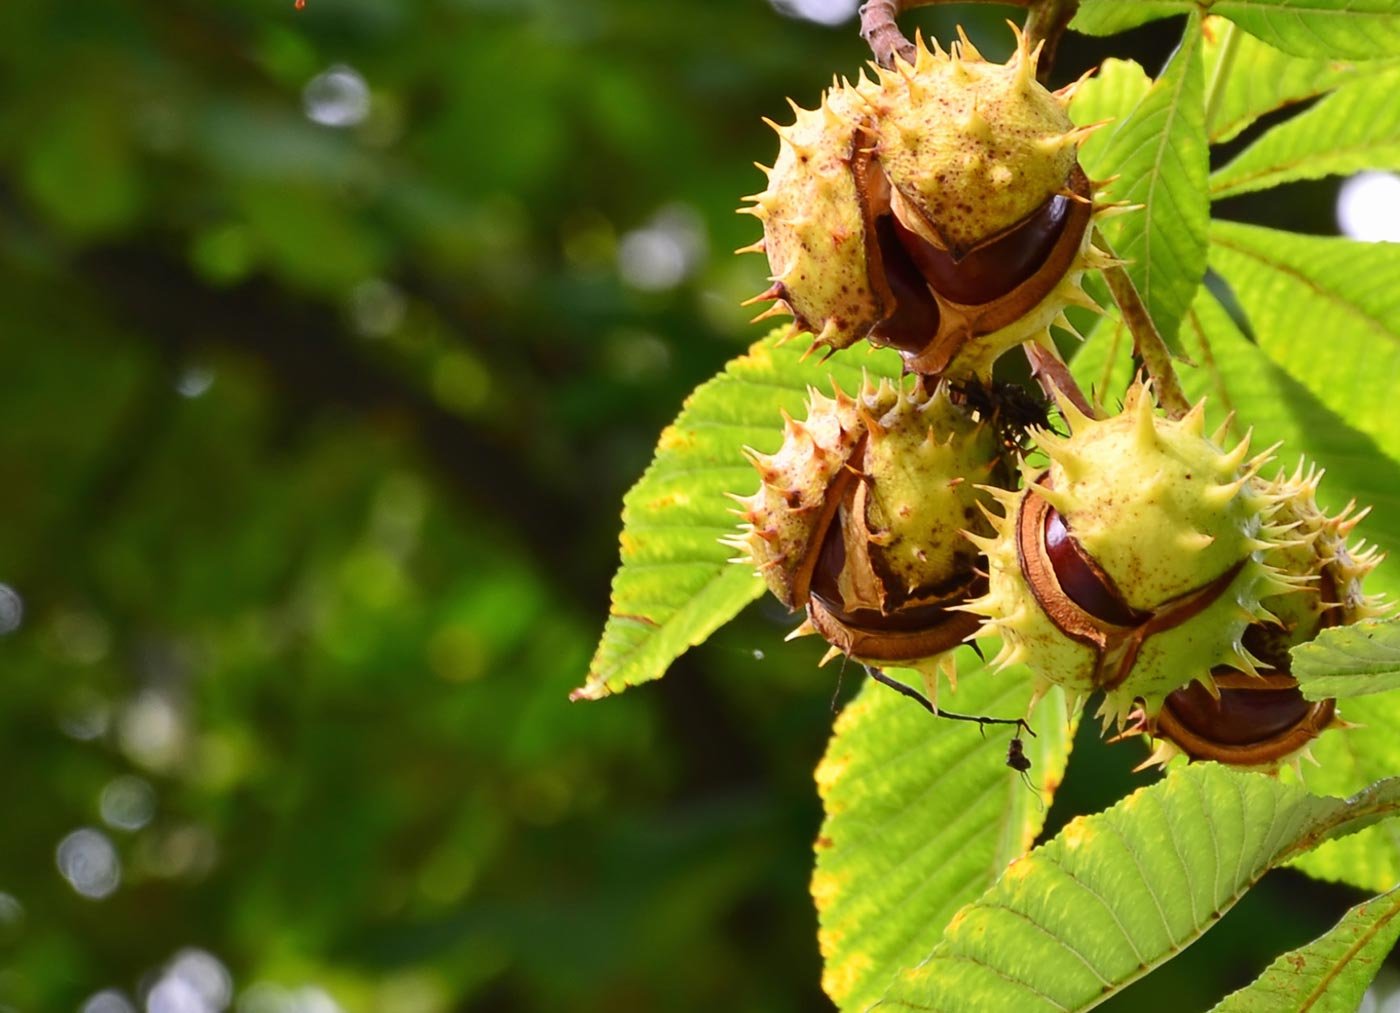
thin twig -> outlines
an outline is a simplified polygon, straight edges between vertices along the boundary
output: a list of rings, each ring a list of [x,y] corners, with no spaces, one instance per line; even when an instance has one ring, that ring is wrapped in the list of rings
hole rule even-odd
[[[1091,418],[1099,418],[1100,414],[1086,397],[1065,364],[1048,349],[1034,342],[1027,342],[1022,346],[1030,366],[1031,375],[1048,398],[1055,400],[1057,394],[1067,399],[1081,412]]]
[[[1050,71],[1054,63],[1059,42],[1079,7],[1079,0],[1041,0],[1030,7],[1024,30],[1031,48],[1043,41],[1044,47],[1038,67],[1038,78],[1043,85],[1048,82]]]
[[[1135,353],[1140,357],[1153,383],[1154,393],[1158,404],[1173,418],[1180,418],[1190,410],[1190,403],[1183,391],[1173,365],[1171,353],[1146,308],[1133,280],[1118,262],[1103,270],[1104,277],[1134,340]],[[1107,240],[1100,234],[1094,239],[1101,251],[1118,260]]]
[[[906,62],[913,63],[916,53],[914,45],[899,29],[896,19],[903,6],[902,0],[868,0],[860,9],[862,39],[866,41],[879,65],[888,68],[893,67],[896,55]]]
[[[1034,737],[1037,735],[1024,718],[1000,718],[977,715],[968,715],[942,710],[916,689],[891,677],[880,668],[867,664],[863,666],[868,675],[876,681],[917,702],[931,714],[940,718],[975,723],[982,727],[989,725],[1012,725]]]
[[[893,68],[895,56],[912,64],[916,54],[915,46],[899,29],[896,19],[902,12],[923,6],[929,6],[949,0],[867,0],[860,9],[861,26],[860,33],[870,47],[877,63],[886,68]],[[979,1],[1005,3],[1020,7],[1055,6],[1076,7],[1079,0],[983,0]],[[1046,52],[1048,57],[1041,62],[1041,75],[1043,79],[1051,61],[1054,46],[1053,41],[1047,40]],[[1066,25],[1073,10],[1063,19]],[[1032,43],[1040,36],[1032,36]]]

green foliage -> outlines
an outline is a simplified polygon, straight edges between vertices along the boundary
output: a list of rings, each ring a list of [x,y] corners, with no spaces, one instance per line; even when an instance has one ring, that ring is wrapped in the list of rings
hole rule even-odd
[[[1161,783],[1140,790],[1101,814],[1074,819],[1055,839],[1012,864],[985,896],[957,913],[929,957],[896,980],[881,1005],[890,1009],[969,1008],[977,1009],[1084,1010],[1098,1004],[1197,941],[1269,869],[1328,838],[1346,834],[1400,809],[1400,779],[1383,781],[1351,799],[1318,798],[1269,777],[1204,765],[1176,770]]]
[[[1332,698],[1342,699],[1384,692],[1400,688],[1400,623],[1394,620],[1364,622],[1322,631],[1317,638],[1294,649],[1292,671],[1305,697],[1316,700]]]
[[[1174,345],[1180,321],[1204,274],[1209,213],[1206,183],[1209,172],[1199,20],[1192,16],[1181,45],[1162,74],[1130,109],[1107,128],[1110,136],[1102,146],[1090,152],[1085,168],[1098,179],[1111,173],[1117,177],[1105,187],[1107,199],[1141,206],[1141,211],[1108,222],[1104,231],[1116,254],[1128,262],[1128,271],[1165,340]],[[1120,98],[1130,86],[1117,85],[1113,98]],[[1114,76],[1135,80],[1130,71]]]
[[[193,945],[218,958],[230,975],[229,1008],[394,1013],[648,1009],[791,1013],[822,1007],[808,887],[825,885],[820,938],[853,1006],[934,951],[955,907],[976,901],[1036,833],[1117,799],[1139,750],[1127,742],[1066,768],[1067,730],[1042,704],[1025,748],[1049,812],[1004,763],[1008,731],[942,722],[879,687],[862,688],[829,748],[818,879],[804,858],[822,817],[809,783],[831,723],[833,670],[815,671],[816,643],[778,644],[793,618],[768,602],[714,633],[760,586],[714,539],[735,525],[720,492],[753,486],[740,444],[770,449],[806,384],[896,370],[891,357],[856,352],[796,365],[804,344],[759,348],[697,396],[626,507],[640,566],[616,577],[622,617],[610,621],[587,687],[598,695],[653,677],[696,640],[671,679],[596,706],[567,702],[586,671],[616,561],[617,507],[685,393],[754,341],[738,301],[762,287],[762,259],[728,257],[754,230],[731,211],[774,143],[758,117],[782,115],[785,93],[809,105],[834,71],[853,75],[868,52],[849,21],[833,30],[751,1],[333,0],[86,4],[1,3],[0,339],[0,582],[23,598],[18,629],[0,598],[0,808],[0,1008],[74,1011],[104,988],[143,1009],[175,956]],[[1228,142],[1262,117],[1310,100],[1350,113],[1345,124],[1308,112],[1316,134],[1287,122],[1247,137],[1266,182],[1395,164],[1389,89],[1397,43],[1393,2],[1216,2],[1205,35],[1170,64],[1191,104],[1166,110],[1159,73],[1182,18],[1118,39],[1065,42],[1056,84],[1103,62],[1074,105],[1076,118],[1168,122],[1183,156],[1161,152],[1136,248],[1162,312],[1180,315],[1187,389],[1211,392],[1213,415],[1326,466],[1325,505],[1374,504],[1361,535],[1400,550],[1400,438],[1374,395],[1394,338],[1391,266],[1380,250],[1279,232],[1329,220],[1333,180],[1217,205],[1247,225],[1215,231],[1209,255],[1235,291],[1198,289],[1201,206],[1181,185],[1200,178],[1204,138]],[[1330,925],[1352,891],[1298,883],[1268,876],[1209,942],[1153,973],[1154,994],[1124,997],[1143,1013],[1207,1004],[1241,981],[1246,943],[1256,966]],[[1349,795],[1400,769],[1400,705],[1384,692],[1342,701],[1351,730],[1324,734],[1305,777],[1313,794]],[[1310,875],[1383,891],[1400,879],[1400,836],[1391,822],[1331,841],[1293,861]],[[80,827],[101,834],[121,863],[120,885],[101,900],[79,893],[57,869],[57,845]],[[925,6],[904,18],[947,43],[959,22],[990,56],[1009,51],[1002,9],[974,4]],[[968,665],[948,706],[1020,714],[1027,693],[1019,676]],[[1075,362],[1115,398],[1133,371],[1127,332],[1108,319]],[[329,70],[363,81],[367,103],[337,127],[310,117]],[[1088,2],[1085,27],[1193,13],[1199,4]],[[1095,179],[1115,174],[1106,127],[1083,150]],[[1376,573],[1373,590],[1400,590],[1393,561]],[[1313,808],[1284,773],[1279,796]],[[1233,70],[1216,74],[1233,23]],[[1309,333],[1287,333],[1291,297]]]
[[[1400,169],[1400,109],[1395,102],[1376,102],[1377,94],[1392,94],[1400,84],[1400,71],[1393,69],[1341,87],[1311,108],[1267,132],[1227,164],[1210,175],[1210,192],[1213,199],[1259,190],[1302,179],[1313,179],[1332,174],[1344,174],[1367,168]]]
[[[1373,74],[1386,71],[1395,64],[1391,60],[1345,61],[1333,57],[1298,57],[1275,48],[1253,36],[1234,32],[1225,18],[1208,18],[1204,58],[1206,80],[1211,81],[1219,74],[1220,85],[1214,90],[1208,125],[1211,143],[1222,143],[1233,139],[1262,116],[1324,94],[1344,84],[1363,81]],[[1234,49],[1229,55],[1231,66],[1221,68],[1220,60],[1228,48]],[[1385,105],[1376,102],[1370,111],[1378,115]],[[1231,73],[1234,66],[1248,68],[1249,73]]]
[[[1364,383],[1365,378],[1400,370],[1400,246],[1311,236],[1220,221],[1212,225],[1211,264],[1230,285],[1245,312],[1258,347],[1338,415],[1373,438],[1391,459],[1400,459],[1400,420],[1393,410],[1393,398],[1384,384]]]
[[[1084,0],[1071,26],[1088,34],[1114,34],[1163,17],[1205,9],[1227,18],[1266,43],[1283,52],[1301,56],[1367,58],[1392,56],[1400,45],[1400,16],[1391,0],[1208,0],[1204,5],[1193,0]]]
[[[1067,722],[1063,694],[1055,689],[1028,716],[1036,735],[1023,739],[1032,774],[1026,782],[1006,767],[1008,732],[995,726],[985,729],[949,720],[937,721],[884,687],[870,681],[841,715],[816,777],[827,815],[817,841],[812,890],[822,928],[819,935],[825,960],[824,989],[843,1008],[861,1009],[880,997],[895,973],[928,955],[930,926],[945,925],[959,907],[980,895],[1033,842],[1064,771],[1076,720]],[[1026,714],[1031,692],[1029,675],[1022,668],[995,674],[978,664],[961,670],[955,703],[973,713],[1014,717]]]
[[[1211,1013],[1289,1013],[1309,1011],[1320,1013],[1351,1013],[1360,1006],[1364,992],[1400,933],[1400,891],[1393,891],[1353,907],[1333,929],[1315,941],[1278,957],[1252,985],[1232,994],[1212,1008]]]
[[[782,443],[781,413],[802,416],[809,386],[831,395],[833,382],[850,391],[859,390],[863,371],[874,377],[899,375],[899,358],[893,353],[846,352],[825,363],[807,353],[807,341],[782,341],[787,328],[780,328],[691,395],[677,420],[662,433],[652,465],[624,499],[621,564],[613,583],[611,614],[579,698],[594,698],[660,677],[679,654],[704,640],[765,589],[753,571],[733,564],[734,549],[721,545],[717,539],[738,529],[730,494],[747,493],[757,484],[755,473],[738,451],[746,445],[770,454]]]

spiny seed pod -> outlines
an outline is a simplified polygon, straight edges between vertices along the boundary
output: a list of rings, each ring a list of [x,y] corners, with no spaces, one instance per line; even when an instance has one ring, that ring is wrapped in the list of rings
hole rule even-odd
[[[1121,209],[1095,203],[1094,187],[1077,164],[1077,146],[1094,127],[1076,128],[1065,111],[1074,87],[1051,93],[1035,81],[1037,55],[1018,32],[1018,50],[1006,65],[987,62],[965,37],[947,53],[918,41],[913,64],[897,59],[894,70],[875,67],[876,79],[834,84],[817,110],[796,109],[796,123],[779,128],[780,152],[764,191],[751,197],[756,206],[740,209],[764,221],[765,239],[742,251],[767,252],[774,285],[754,300],[776,300],[761,317],[791,311],[799,330],[816,333],[814,347],[845,348],[862,338],[899,349],[913,373],[986,378],[1000,353],[1030,339],[1047,343],[1050,324],[1069,325],[1062,312],[1073,304],[1099,309],[1080,287],[1084,271],[1113,263],[1092,245],[1093,219]]]
[[[753,496],[739,497],[745,532],[726,541],[746,552],[740,561],[754,564],[775,595],[791,610],[806,609],[807,619],[795,634],[819,632],[833,646],[831,656],[842,654],[870,663],[907,665],[924,671],[934,692],[939,664],[976,629],[977,618],[954,608],[985,589],[978,552],[963,531],[991,533],[982,514],[990,486],[1011,484],[1014,477],[995,429],[951,399],[944,385],[929,392],[917,378],[912,384],[868,383],[854,399],[838,389],[833,399],[812,390],[805,422],[787,419],[783,445],[772,455],[748,452],[762,482]]]
[[[996,520],[999,538],[979,540],[989,557],[989,593],[967,607],[988,619],[978,635],[1002,637],[999,666],[1024,660],[1041,686],[1062,685],[1073,698],[1104,690],[1100,716],[1121,726],[1135,710],[1154,719],[1166,695],[1196,679],[1210,688],[1212,670],[1224,665],[1253,673],[1257,663],[1242,639],[1249,624],[1274,620],[1260,599],[1287,591],[1301,580],[1280,572],[1265,556],[1289,536],[1271,517],[1275,502],[1250,479],[1269,458],[1268,451],[1248,461],[1249,437],[1227,452],[1218,445],[1224,432],[1205,437],[1203,403],[1178,421],[1156,416],[1149,388],[1139,382],[1129,392],[1121,415],[1092,420],[1066,402],[1060,408],[1072,431],[1067,439],[1042,430],[1035,438],[1052,463],[1044,473],[1029,475],[1021,494],[998,493],[1007,513]]]
[[[1242,638],[1248,650],[1262,662],[1258,676],[1223,667],[1213,672],[1214,695],[1201,683],[1170,693],[1156,719],[1142,721],[1141,729],[1159,740],[1156,749],[1143,765],[1164,764],[1181,753],[1193,760],[1213,760],[1239,767],[1270,770],[1310,755],[1309,744],[1326,729],[1343,726],[1333,700],[1306,701],[1290,673],[1290,648],[1313,639],[1321,629],[1386,614],[1388,610],[1380,598],[1364,594],[1361,581],[1380,561],[1377,551],[1359,546],[1349,550],[1345,540],[1366,512],[1352,513],[1352,506],[1331,518],[1317,507],[1315,495],[1322,473],[1300,465],[1293,475],[1259,483],[1264,495],[1276,503],[1272,521],[1289,532],[1289,540],[1270,551],[1269,560],[1285,573],[1305,583],[1292,592],[1266,597],[1261,604],[1273,614],[1274,622],[1251,624]]]

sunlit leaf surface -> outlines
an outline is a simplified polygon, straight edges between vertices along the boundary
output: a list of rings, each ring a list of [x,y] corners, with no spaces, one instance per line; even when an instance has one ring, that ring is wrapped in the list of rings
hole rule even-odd
[[[957,913],[928,959],[900,975],[880,1005],[882,1009],[1006,1009],[1060,1011],[1090,1009],[1167,961],[1201,937],[1267,870],[1330,837],[1344,835],[1400,810],[1400,780],[1383,781],[1351,799],[1319,798],[1265,775],[1230,771],[1212,763],[1175,769],[1165,780],[1136,792],[1104,813],[1074,819],[1051,841],[1014,863],[986,894]]]
[[[1066,721],[1063,694],[1055,690],[1029,716],[1036,736],[1021,735],[1031,765],[1028,783],[1005,764],[1012,729],[935,719],[911,701],[872,681],[842,714],[816,777],[827,814],[818,841],[812,891],[818,910],[826,992],[843,1009],[860,1009],[880,996],[896,971],[919,962],[931,949],[930,927],[944,924],[961,905],[975,898],[1032,843],[1063,774],[1073,729]],[[992,674],[967,651],[956,694],[944,692],[939,704],[957,712],[1012,718],[1026,716],[1031,683],[1023,668]]]

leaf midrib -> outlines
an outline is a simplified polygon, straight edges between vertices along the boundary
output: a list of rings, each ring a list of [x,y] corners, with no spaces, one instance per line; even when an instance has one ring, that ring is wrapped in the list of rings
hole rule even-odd
[[[1362,142],[1330,148],[1324,152],[1315,151],[1289,160],[1278,161],[1246,175],[1232,177],[1224,176],[1231,166],[1226,165],[1212,175],[1211,196],[1229,195],[1240,187],[1260,178],[1294,169],[1313,160],[1331,159],[1351,154],[1363,154],[1378,147],[1389,145],[1400,145],[1400,125],[1396,125],[1395,133],[1391,137],[1378,141]],[[1241,153],[1241,159],[1249,153]],[[1223,182],[1216,182],[1223,176]]]
[[[1372,330],[1391,340],[1400,340],[1400,336],[1384,322],[1365,310],[1355,301],[1350,300],[1289,264],[1268,257],[1254,249],[1241,246],[1237,243],[1217,235],[1213,240],[1216,245],[1269,267],[1291,278],[1327,301],[1336,305],[1364,322]]]
[[[1317,985],[1304,999],[1299,1009],[1300,1013],[1304,1013],[1312,1008],[1325,992],[1327,988],[1369,942],[1391,921],[1400,913],[1400,898],[1391,893],[1392,898],[1390,910],[1365,930],[1361,936],[1346,950],[1341,959],[1332,964]]]

